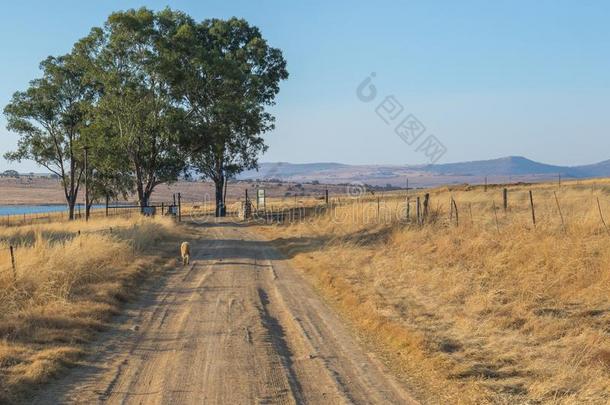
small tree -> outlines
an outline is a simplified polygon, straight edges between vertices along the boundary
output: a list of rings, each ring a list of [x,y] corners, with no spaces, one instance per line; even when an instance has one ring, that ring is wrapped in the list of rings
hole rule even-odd
[[[20,135],[17,150],[4,155],[10,161],[32,160],[49,170],[60,178],[69,210],[69,219],[74,219],[74,209],[83,173],[81,134],[87,123],[87,112],[90,108],[94,93],[85,80],[82,68],[70,54],[56,58],[50,57],[41,63],[44,77],[32,81],[26,91],[15,93],[4,111],[8,123],[7,128]]]
[[[19,178],[20,176],[20,174],[15,170],[7,170],[2,173],[3,178],[4,177],[8,177]]]

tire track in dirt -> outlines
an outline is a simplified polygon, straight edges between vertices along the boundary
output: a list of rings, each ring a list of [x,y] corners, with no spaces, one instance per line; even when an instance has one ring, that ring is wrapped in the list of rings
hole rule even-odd
[[[175,271],[157,292],[141,299],[138,329],[129,336],[119,333],[105,337],[118,343],[109,345],[84,368],[75,370],[40,394],[32,403],[192,404],[273,404],[416,403],[376,360],[360,347],[338,317],[293,270],[288,264],[267,242],[260,240],[244,226],[228,223],[212,223],[200,227],[201,240],[192,240],[193,264],[187,269]]]

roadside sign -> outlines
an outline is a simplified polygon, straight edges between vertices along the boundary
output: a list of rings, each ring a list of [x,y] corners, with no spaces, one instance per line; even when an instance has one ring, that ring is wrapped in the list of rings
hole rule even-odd
[[[263,189],[258,189],[257,192],[257,210],[261,208],[264,209],[265,209],[265,190]]]

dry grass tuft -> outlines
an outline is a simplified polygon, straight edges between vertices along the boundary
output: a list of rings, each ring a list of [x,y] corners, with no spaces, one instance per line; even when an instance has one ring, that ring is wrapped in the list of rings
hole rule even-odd
[[[404,223],[404,196],[382,196],[378,218],[376,199],[345,204],[307,223],[262,228],[318,288],[347,317],[378,352],[388,365],[404,377],[427,403],[610,403],[610,238],[601,221],[597,204],[599,197],[603,215],[610,217],[609,181],[598,180],[561,185],[511,186],[509,192],[509,210],[503,212],[501,187],[444,189],[431,191],[432,208],[437,218],[422,226]],[[456,200],[459,211],[459,225],[449,215],[448,207],[451,196]],[[528,190],[534,193],[537,220],[536,227],[532,225]],[[561,221],[554,192],[558,197],[565,225]],[[496,222],[492,200],[498,208]]]
[[[90,341],[98,331],[104,329],[111,316],[119,312],[121,304],[133,294],[133,287],[147,267],[157,260],[161,241],[173,239],[175,230],[173,222],[167,218],[146,219],[138,217],[118,218],[80,222],[4,228],[0,228],[0,306],[3,310],[0,317],[0,402],[13,402],[30,388],[58,374],[62,369],[73,365],[83,353],[83,344]],[[16,274],[12,270],[8,249],[9,244],[15,246]]]

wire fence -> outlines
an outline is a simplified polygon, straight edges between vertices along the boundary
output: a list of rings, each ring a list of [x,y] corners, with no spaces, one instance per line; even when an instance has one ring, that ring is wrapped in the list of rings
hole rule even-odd
[[[504,228],[511,226],[520,226],[528,229],[567,230],[571,228],[586,228],[596,232],[610,233],[609,221],[610,217],[610,195],[604,190],[576,192],[572,189],[511,189],[507,187],[481,192],[458,190],[400,193],[352,198],[336,198],[331,200],[329,209],[323,210],[328,220],[338,225],[353,223],[364,225],[384,224],[389,225],[401,224],[412,226],[438,225],[460,227],[475,227],[493,229],[499,233]]]
[[[128,226],[112,226],[93,229],[62,232],[60,236],[56,236],[51,239],[55,242],[64,243],[68,241],[82,236],[95,234],[118,235],[123,235],[119,237],[125,238],[125,232],[127,232],[127,238],[133,238],[129,235],[135,235],[139,228],[138,222]],[[19,262],[19,251],[25,251],[33,247],[35,243],[36,236],[34,234],[32,239],[29,243],[22,240],[17,242],[10,242],[4,245],[4,247],[0,245],[0,264],[4,261],[0,269],[7,264],[4,260],[8,260],[8,266],[12,273],[12,277],[13,281],[17,281],[18,268]],[[136,249],[135,244],[133,244],[134,253]],[[7,240],[2,241],[0,238],[0,242],[6,243]],[[132,233],[128,234],[130,230]]]
[[[176,212],[174,207],[178,206],[171,203],[160,203],[151,205],[148,207],[141,207],[138,205],[116,204],[107,206],[98,206],[91,208],[89,218],[95,218],[125,216],[141,213],[149,215],[154,215],[161,213],[165,216]],[[40,213],[29,213],[5,215],[0,216],[0,226],[9,227],[44,224],[67,221],[69,220],[69,215],[67,210]],[[74,220],[78,221],[82,221],[86,220],[86,213],[84,207],[76,206],[74,213]]]
[[[136,204],[129,204],[110,202],[102,205],[98,204],[90,209],[90,218],[96,218],[118,216],[126,216],[137,213],[142,213],[146,215],[180,215],[182,210],[188,215],[192,214],[199,215],[215,215],[215,202],[208,198],[200,201],[194,200],[184,201],[179,193],[175,193],[171,202],[155,202],[146,207],[142,207]],[[265,199],[265,203],[259,207],[259,200],[254,196],[242,198],[236,198],[225,202],[227,216],[238,216],[242,214],[244,201],[248,198],[257,210],[275,210],[288,205],[298,206],[302,205],[309,206],[320,202],[328,198],[328,191],[322,192],[288,196],[278,196]],[[69,213],[67,209],[53,211],[0,215],[0,226],[9,227],[69,221]],[[86,220],[86,211],[83,204],[77,204],[74,209],[74,220]],[[255,190],[250,190],[253,195]]]
[[[338,225],[353,223],[364,225],[400,225],[421,227],[432,225],[461,228],[465,227],[491,230],[499,234],[505,229],[515,225],[532,230],[541,229],[567,231],[573,227],[585,228],[596,233],[604,233],[610,236],[610,188],[593,188],[576,185],[568,187],[486,187],[485,190],[464,188],[383,193],[371,193],[336,195],[331,198],[327,195],[297,198],[270,198],[261,206],[253,207],[249,217],[244,216],[246,199],[236,200],[227,205],[227,214],[256,222],[284,224],[298,223],[315,217],[324,216]],[[181,221],[183,214],[189,221],[205,221],[215,215],[215,206],[209,203],[192,201],[184,202],[178,197],[176,202],[160,203],[143,208],[135,205],[117,205],[91,210],[92,217],[131,215],[138,213],[146,215],[172,215]],[[6,218],[8,226],[54,222],[66,213],[47,213],[24,216]],[[10,244],[6,249],[10,265],[15,276],[18,263],[16,255],[18,246]],[[97,232],[114,232],[111,227]],[[81,213],[76,219],[82,220],[85,213]]]

